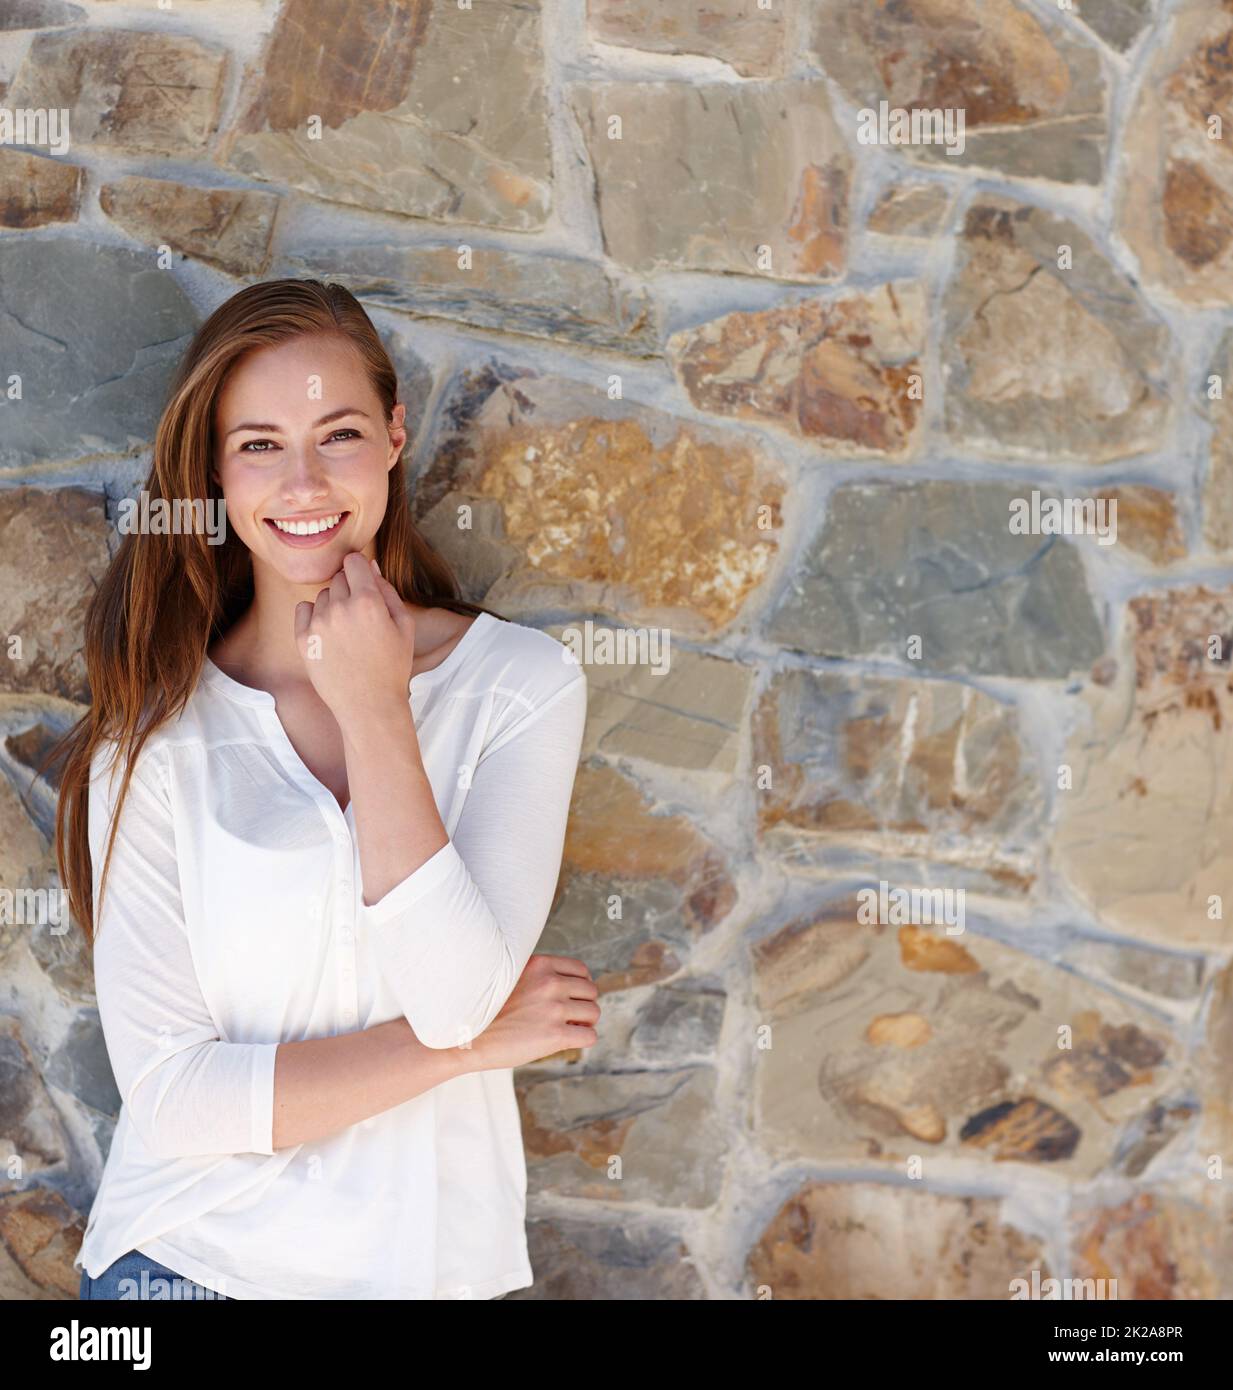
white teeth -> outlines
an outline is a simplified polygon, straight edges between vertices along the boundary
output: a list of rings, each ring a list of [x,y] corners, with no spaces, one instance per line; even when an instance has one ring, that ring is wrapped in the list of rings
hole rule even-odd
[[[273,523],[277,529],[290,534],[305,536],[318,534],[323,531],[328,531],[340,523],[343,514],[342,513],[312,521],[282,521],[273,519]]]

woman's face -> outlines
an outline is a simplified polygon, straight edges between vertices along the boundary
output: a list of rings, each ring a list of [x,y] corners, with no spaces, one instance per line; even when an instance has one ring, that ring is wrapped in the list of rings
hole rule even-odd
[[[303,337],[248,353],[233,367],[218,398],[215,411],[215,466],[229,524],[252,553],[255,580],[276,575],[290,585],[318,588],[329,582],[352,550],[374,558],[374,540],[388,501],[388,475],[405,445],[405,405],[396,405],[389,429],[356,351],[343,337],[324,335]]]

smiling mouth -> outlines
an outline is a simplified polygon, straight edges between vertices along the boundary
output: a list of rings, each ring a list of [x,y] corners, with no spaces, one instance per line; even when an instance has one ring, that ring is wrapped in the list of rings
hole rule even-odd
[[[285,543],[298,548],[312,547],[326,543],[340,531],[350,513],[343,511],[314,518],[291,518],[283,519],[265,518],[265,524]]]

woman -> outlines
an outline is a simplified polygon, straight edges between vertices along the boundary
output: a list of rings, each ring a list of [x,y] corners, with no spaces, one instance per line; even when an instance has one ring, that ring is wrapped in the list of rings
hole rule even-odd
[[[345,289],[313,281],[280,280],[248,287],[215,310],[190,343],[156,432],[150,498],[225,500],[226,540],[218,546],[201,534],[126,535],[89,611],[85,646],[93,708],[68,736],[57,822],[57,854],[74,912],[92,941],[99,1013],[123,1108],[79,1257],[83,1297],[492,1298],[533,1282],[525,1241],[525,1163],[511,1068],[597,1039],[597,989],[582,961],[532,954],[554,896],[587,703],[585,674],[555,639],[460,600],[451,573],[409,521],[400,455],[408,437],[393,368],[366,313]],[[142,1293],[178,1279],[178,1292]]]

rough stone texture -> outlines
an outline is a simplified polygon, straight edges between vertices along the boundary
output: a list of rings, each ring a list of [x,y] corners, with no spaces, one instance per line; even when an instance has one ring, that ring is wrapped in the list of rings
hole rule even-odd
[[[234,275],[259,275],[268,261],[270,241],[279,200],[275,195],[257,191],[198,188],[159,179],[131,176],[103,186],[99,193],[101,209],[133,237],[154,247],[166,243],[175,250],[204,261]]]
[[[17,980],[21,974],[21,954],[27,947],[36,965],[44,971],[49,981],[64,995],[80,1001],[93,991],[93,978],[83,934],[58,911],[50,912],[58,901],[49,895],[60,887],[49,837],[36,823],[37,809],[30,794],[29,777],[12,780],[0,775],[0,889],[8,896],[0,900],[0,980]]]
[[[41,886],[40,871],[45,860],[46,840],[27,815],[19,794],[5,778],[0,778],[0,887],[13,892]],[[26,924],[0,918],[0,947],[6,947],[27,933]]]
[[[580,663],[588,679],[588,717],[581,756],[584,760],[596,753],[615,758],[643,758],[659,766],[699,773],[714,772],[729,784],[736,769],[752,682],[750,667],[685,650],[669,650],[666,670],[650,664],[619,664],[585,659],[585,648]],[[576,641],[585,641],[585,630],[581,625],[557,626],[547,629],[560,640],[567,631],[577,634]]]
[[[1194,1058],[1194,1072],[1207,1083],[1202,1086],[1204,1104],[1198,1124],[1198,1135],[1195,1148],[1198,1154],[1218,1156],[1220,1167],[1214,1170],[1209,1165],[1204,1171],[1207,1178],[1225,1180],[1225,1158],[1233,1141],[1233,1094],[1224,1082],[1233,1064],[1233,967],[1224,964],[1213,980],[1210,1006],[1201,1043]]]
[[[1229,1242],[1224,1230],[1222,1204],[1210,1196],[1200,1202],[1143,1191],[1123,1201],[1102,1202],[1097,1196],[1075,1206],[1071,1216],[1071,1245],[1075,1278],[1117,1280],[1117,1300],[1227,1299],[1229,1295]]]
[[[1042,1279],[1050,1277],[1041,1242],[1008,1224],[997,1199],[944,1196],[901,1186],[808,1182],[781,1205],[748,1254],[746,1273],[753,1296],[785,1300],[879,1299],[993,1300],[1009,1298],[1012,1281],[1039,1269]]]
[[[1076,183],[1099,182],[1107,139],[1104,84],[1097,50],[1070,37],[1065,28],[1010,0],[982,0],[977,8],[957,0],[905,0],[883,5],[854,5],[845,0],[819,0],[812,12],[811,58],[836,80],[858,108],[877,109],[881,100],[900,110],[962,108],[965,112],[965,150],[954,157],[938,144],[890,147],[910,159],[961,167],[977,166],[1010,175]]]
[[[551,169],[542,68],[539,7],[535,0],[497,0],[462,11],[447,0],[380,0],[357,7],[345,0],[283,0],[265,51],[245,82],[246,103],[219,156],[237,171],[341,203],[408,215],[523,230],[542,226],[551,207]],[[347,32],[347,44],[320,43],[319,35]]]
[[[1206,543],[1212,550],[1224,553],[1233,551],[1233,333],[1225,333],[1209,369],[1208,382],[1219,377],[1220,398],[1206,400],[1212,430],[1208,470],[1203,495],[1203,533]],[[1205,383],[1205,400],[1210,387]]]
[[[952,434],[970,447],[1010,454],[1099,463],[1156,448],[1167,424],[1167,400],[1161,383],[1168,345],[1168,331],[1109,265],[1087,235],[1071,222],[1027,205],[993,197],[968,208],[955,276],[948,288],[943,336],[944,370],[948,378],[947,417]],[[1059,269],[1060,247],[1070,247],[1072,268]]]
[[[1118,180],[1117,231],[1137,258],[1144,280],[1189,304],[1226,308],[1233,293],[1233,158],[1228,154],[1233,133],[1233,93],[1230,88],[1228,50],[1233,37],[1233,14],[1226,5],[1187,0],[1175,7],[1166,38],[1145,70],[1128,112]],[[1212,116],[1222,123],[1213,138]]]
[[[66,1157],[68,1142],[62,1123],[48,1094],[37,1062],[30,1052],[17,1019],[0,1014],[0,1130],[0,1194],[12,1190],[29,1179],[63,1162]],[[20,1179],[10,1178],[10,1164],[14,1158],[20,1163]]]
[[[1117,543],[1157,566],[1168,565],[1186,556],[1186,542],[1174,495],[1157,488],[1129,485],[1121,487],[1099,489],[1093,495],[1117,504]]]
[[[856,897],[829,903],[818,916],[791,922],[753,948],[760,1020],[771,1027],[771,1045],[757,1053],[757,1130],[771,1152],[828,1161],[864,1158],[900,1166],[924,1144],[955,1154],[977,1150],[995,1161],[1048,1166],[1086,1179],[1103,1169],[1119,1130],[1176,1081],[1182,1048],[1150,1015],[1075,977],[1059,976],[1051,964],[971,932],[947,937],[946,928],[860,922]],[[1061,1047],[1058,1029],[1072,1028],[1071,1046]]]
[[[448,488],[500,504],[504,540],[515,549],[519,562],[497,580],[485,598],[490,605],[510,615],[548,606],[601,610],[646,623],[670,623],[677,632],[699,634],[728,624],[767,576],[776,553],[783,483],[778,470],[754,444],[565,380],[524,378],[497,386],[477,409],[456,401],[461,438],[448,441],[416,493],[420,507]],[[466,550],[471,532],[457,529],[444,551],[449,559]]]
[[[59,736],[57,731],[41,723],[20,732],[9,735],[4,741],[5,750],[27,768],[44,776],[51,786],[58,788],[60,783],[60,766],[58,762],[49,762],[44,769],[44,760],[49,757]]]
[[[1123,52],[1132,47],[1153,16],[1153,0],[1082,0],[1082,4],[1074,7],[1079,19],[1116,50]]]
[[[689,957],[697,927],[688,918],[694,902],[691,893],[668,878],[586,875],[571,873],[537,948],[546,953],[580,956],[586,960],[601,996],[656,984],[678,975]]]
[[[1021,744],[1015,712],[970,687],[954,683],[860,678],[797,670],[778,677],[763,696],[753,723],[753,760],[757,769],[769,769],[770,785],[758,802],[758,833],[766,848],[792,869],[831,871],[850,866],[870,869],[894,864],[897,874],[933,883],[942,874],[949,883],[995,892],[1026,892],[1037,875],[1043,806],[1035,771]]]
[[[631,1037],[632,1056],[641,1063],[658,1063],[681,1059],[712,1057],[722,1028],[726,1001],[723,991],[710,982],[686,979],[655,992],[640,1012]]]
[[[916,239],[933,237],[940,232],[953,207],[953,195],[945,186],[938,184],[914,184],[893,185],[885,192],[870,214],[868,225],[869,230],[884,236]]]
[[[76,1020],[61,1045],[49,1060],[46,1075],[52,1083],[75,1095],[85,1104],[106,1115],[117,1116],[122,1102],[111,1071],[97,1011],[89,1010]]]
[[[926,670],[1055,679],[1093,662],[1103,651],[1101,627],[1089,597],[1076,547],[1065,537],[1009,534],[1010,501],[1031,491],[995,484],[937,482],[916,484],[848,484],[834,491],[828,503],[825,525],[806,551],[788,590],[770,617],[768,631],[773,640],[816,656],[882,656],[909,659],[909,638],[920,637],[919,666]]]
[[[1186,1148],[1189,1135],[1194,1133],[1200,1108],[1197,1102],[1189,1096],[1165,1098],[1146,1109],[1128,1123],[1119,1139],[1111,1164],[1111,1170],[1132,1179],[1141,1177],[1160,1153],[1166,1153],[1166,1159]]]
[[[670,1231],[647,1225],[632,1225],[627,1218],[618,1225],[563,1219],[528,1220],[528,1251],[537,1278],[533,1287],[509,1293],[508,1300],[578,1301],[633,1300],[663,1301],[698,1300],[706,1296],[686,1245]]]
[[[26,229],[77,220],[84,169],[57,160],[8,149],[0,149],[0,225],[17,229]]]
[[[461,267],[458,244],[438,247],[383,245],[350,248],[340,265],[336,247],[320,248],[289,260],[284,270],[289,275],[323,277],[342,284],[367,304],[395,309],[418,317],[452,319],[475,327],[556,340],[566,339],[591,347],[648,356],[658,353],[660,336],[655,307],[642,288],[587,259],[472,247],[469,266]]]
[[[661,0],[587,0],[588,33],[596,41],[660,53],[699,54],[724,60],[743,77],[766,77],[783,75],[787,7],[750,5],[744,0],[708,0],[707,5],[663,4]]]
[[[1115,681],[1107,687],[1093,686],[1084,695],[1091,723],[1077,732],[1065,754],[1074,771],[1074,790],[1060,794],[1054,846],[1058,868],[1103,923],[1133,937],[1170,945],[1227,945],[1229,904],[1233,903],[1233,759],[1228,733],[1233,707],[1230,653],[1233,648],[1233,590],[1173,589],[1132,599]],[[1211,895],[1222,897],[1222,916],[1209,916]],[[1220,643],[1220,660],[1208,660],[1208,643],[1214,637]]]
[[[53,1190],[34,1186],[25,1191],[0,1194],[0,1301],[28,1301],[77,1300],[80,1286],[80,1271],[72,1266],[85,1232],[85,1221]]]
[[[180,157],[204,154],[218,118],[225,74],[225,52],[186,36],[116,29],[80,30],[36,34],[5,98],[12,108],[69,108],[71,139],[80,145],[136,153]]]
[[[613,768],[588,763],[578,769],[572,806],[574,814],[566,834],[563,856],[565,874],[602,874],[644,882],[667,881],[687,893],[681,912],[682,925],[697,933],[706,931],[730,912],[734,902],[733,888],[720,852],[683,816],[657,813],[651,801]]]
[[[497,500],[478,497],[468,492],[450,490],[444,493],[435,504],[427,508],[416,518],[417,530],[440,552],[447,557],[464,593],[488,595],[493,587],[506,573],[518,568],[522,560],[518,548],[505,539],[502,505]],[[417,491],[417,502],[424,506],[423,499],[436,489],[423,485]]]
[[[1204,970],[1201,958],[1146,948],[1130,943],[1078,939],[1064,950],[1063,959],[1066,964],[1098,982],[1128,985],[1160,999],[1196,1000],[1203,982]]]
[[[45,29],[79,23],[87,17],[85,9],[66,0],[7,0],[4,9],[0,14],[0,31],[31,29]]]
[[[849,216],[851,155],[834,120],[823,83],[805,80],[773,84],[571,83],[570,97],[595,173],[597,202],[607,254],[622,265],[645,272],[663,269],[730,271],[805,282],[834,278],[845,266]],[[612,135],[614,117],[620,119],[620,137]],[[661,195],[665,186],[673,190],[670,200]]]
[[[702,1067],[533,1080],[516,1086],[522,1108],[529,1191],[620,1203],[652,1201],[664,1207],[707,1207],[718,1198],[726,1143],[715,1102],[714,1071]]]
[[[898,283],[830,300],[801,301],[785,309],[731,315],[673,335],[666,345],[678,377],[694,405],[711,413],[776,424],[830,452],[902,457],[911,451],[923,396],[924,296],[918,284]]]
[[[21,377],[21,399],[0,390],[0,469],[16,468],[40,460],[79,456],[105,450],[122,452],[150,438],[175,364],[197,322],[191,303],[169,274],[153,268],[150,259],[127,250],[68,240],[41,242],[19,238],[0,242],[0,352],[7,388],[12,372]],[[47,558],[63,564],[65,554]],[[49,283],[58,286],[56,294],[47,293]]]
[[[18,488],[0,492],[0,632],[7,638],[0,648],[0,691],[38,691],[83,701],[88,698],[81,647],[81,633],[90,591],[107,566],[107,527],[101,494],[77,488],[50,490]],[[20,638],[20,656],[9,644],[14,637]]]

